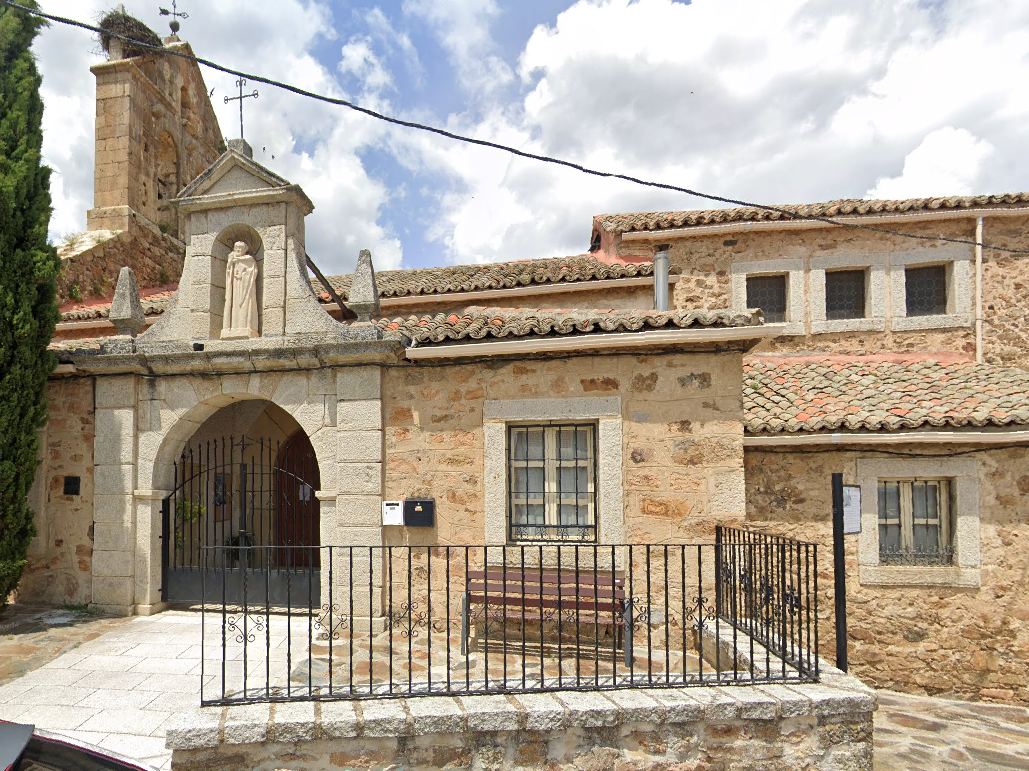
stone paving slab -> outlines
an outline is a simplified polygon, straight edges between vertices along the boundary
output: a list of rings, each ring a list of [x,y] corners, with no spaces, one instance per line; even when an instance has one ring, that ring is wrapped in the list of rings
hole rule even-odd
[[[1023,707],[958,701],[878,691],[879,707],[874,717],[875,771],[1005,771],[1029,769],[1029,709]]]
[[[201,654],[210,659],[221,655],[220,646],[203,651],[200,644],[200,615],[184,611],[171,611],[147,618],[97,618],[72,610],[14,606],[0,618],[0,720],[25,720],[75,741],[92,744],[156,768],[169,768],[171,752],[164,747],[166,730],[176,714],[194,711],[199,703]],[[881,691],[875,721],[875,771],[1006,771],[1029,768],[1029,708],[946,700]],[[353,712],[350,704],[326,702],[322,706],[322,716]],[[541,701],[557,704],[549,694],[518,697],[526,706]],[[703,689],[688,689],[690,697],[703,697]],[[646,693],[660,702],[660,691]],[[189,664],[164,665],[169,660]],[[540,716],[548,714],[542,702]],[[215,677],[207,674],[209,686]]]

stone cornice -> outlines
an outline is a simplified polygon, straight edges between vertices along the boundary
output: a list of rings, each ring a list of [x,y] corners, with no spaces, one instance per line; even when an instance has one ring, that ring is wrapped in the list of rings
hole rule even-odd
[[[331,340],[320,337],[295,336],[237,341],[203,341],[201,350],[195,350],[192,342],[153,343],[141,344],[129,337],[115,337],[104,341],[99,348],[57,351],[62,366],[59,375],[104,375],[127,374],[150,375],[179,374],[225,374],[245,372],[306,370],[361,363],[391,363],[399,361],[404,349],[400,341],[376,339],[374,327],[366,330],[349,329],[347,335]]]

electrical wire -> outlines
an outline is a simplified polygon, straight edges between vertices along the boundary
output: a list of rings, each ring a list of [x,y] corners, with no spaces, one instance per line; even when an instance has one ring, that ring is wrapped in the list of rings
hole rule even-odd
[[[327,96],[265,77],[237,70],[201,57],[153,45],[76,20],[47,13],[21,5],[11,0],[0,0],[0,4],[22,11],[30,15],[125,41],[139,48],[196,62],[216,71],[264,84],[319,101],[347,108],[393,125],[432,133],[452,140],[502,151],[522,158],[569,168],[591,176],[620,180],[647,187],[682,193],[707,200],[742,207],[753,208],[779,214],[793,220],[820,222],[832,226],[864,230],[916,240],[962,244],[1012,254],[1029,254],[1029,249],[1020,249],[990,245],[973,239],[915,234],[867,224],[840,221],[831,217],[797,213],[781,207],[751,202],[670,184],[647,180],[627,174],[597,170],[568,160],[528,152],[514,147],[451,132],[441,128],[393,117],[344,99]]]

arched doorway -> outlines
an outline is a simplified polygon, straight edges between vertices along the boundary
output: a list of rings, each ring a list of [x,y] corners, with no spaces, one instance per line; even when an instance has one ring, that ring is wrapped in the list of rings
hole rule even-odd
[[[281,408],[261,400],[247,400],[230,405],[213,414],[198,428],[174,464],[174,490],[163,502],[162,601],[195,604],[205,598],[209,601],[271,605],[317,603],[320,597],[319,504],[315,494],[320,484],[319,468],[311,442],[295,420]]]

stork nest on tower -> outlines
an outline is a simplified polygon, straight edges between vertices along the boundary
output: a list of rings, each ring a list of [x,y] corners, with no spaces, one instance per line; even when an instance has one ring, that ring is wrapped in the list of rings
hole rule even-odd
[[[120,40],[126,57],[133,57],[153,53],[152,49],[143,46],[162,47],[162,42],[159,36],[142,22],[128,14],[118,11],[111,11],[102,18],[98,26],[102,31],[100,35],[100,42],[104,51],[109,54],[113,34],[123,36],[131,40]],[[137,41],[143,45],[134,45],[132,41]]]

